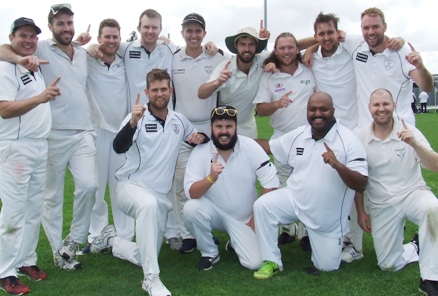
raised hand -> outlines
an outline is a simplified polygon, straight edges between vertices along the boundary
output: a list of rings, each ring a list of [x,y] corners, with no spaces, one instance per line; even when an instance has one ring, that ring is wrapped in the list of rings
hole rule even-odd
[[[334,153],[328,145],[324,142],[324,145],[327,151],[322,154],[323,160],[326,163],[330,165],[334,168],[338,162],[338,161]]]
[[[29,56],[25,56],[20,58],[18,63],[23,66],[27,69],[33,72],[37,72],[39,70],[39,66],[44,64],[48,64],[49,62],[50,61],[39,59],[38,57],[31,55]]]
[[[92,38],[90,34],[89,35],[91,24],[89,24],[87,29],[86,32],[82,33],[76,38],[76,42],[79,42],[82,46],[87,44],[91,39]]]
[[[403,130],[397,132],[397,135],[400,139],[401,140],[412,146],[414,145],[416,141],[412,132],[408,127],[404,121],[402,118],[402,120]]]
[[[409,48],[410,46],[411,51],[410,53],[406,55],[406,59],[410,64],[414,65],[417,69],[424,68],[424,65],[421,57],[419,51],[418,53],[412,45],[412,44],[408,42]]]
[[[218,179],[220,173],[221,174],[222,172],[224,167],[223,166],[218,160],[219,152],[217,152],[215,156],[211,165],[210,177],[215,181]]]
[[[228,61],[225,65],[221,72],[220,71],[219,77],[215,80],[214,84],[217,88],[218,87],[225,83],[232,75],[232,71],[228,70],[229,64],[230,66],[231,61]]]
[[[44,91],[40,94],[41,102],[41,103],[45,103],[56,98],[56,96],[61,95],[60,90],[57,84],[61,77],[57,77],[55,80],[50,83]]]
[[[136,128],[135,127],[140,119],[142,118],[147,108],[143,105],[139,103],[140,97],[140,93],[138,93],[136,99],[132,108],[132,113],[130,121],[130,124],[132,128]]]
[[[269,39],[270,35],[270,33],[268,29],[264,27],[264,23],[262,18],[260,21],[259,38],[262,38]]]
[[[276,102],[277,106],[278,109],[285,108],[289,106],[289,104],[293,102],[293,100],[289,98],[289,96],[292,92],[293,91],[288,91]]]

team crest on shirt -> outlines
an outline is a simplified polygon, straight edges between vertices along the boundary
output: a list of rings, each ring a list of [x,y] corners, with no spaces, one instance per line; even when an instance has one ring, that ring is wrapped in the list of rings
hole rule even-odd
[[[396,155],[401,158],[404,157],[405,153],[406,153],[406,149],[404,148],[400,148],[402,149],[396,149]]]
[[[204,66],[204,69],[207,74],[211,74],[212,70],[212,66],[211,65],[209,66]]]
[[[158,53],[160,57],[163,57],[164,56],[164,52],[163,48],[159,47],[161,48],[158,48]]]
[[[175,134],[179,134],[180,130],[180,125],[176,124],[173,124],[173,129],[175,133]]]
[[[394,59],[390,58],[386,58],[384,61],[384,66],[386,70],[389,70],[393,68],[395,64],[395,63]]]
[[[285,88],[282,83],[276,83],[274,86],[274,91],[275,93],[285,91]]]
[[[297,147],[296,150],[296,155],[303,155],[304,153],[304,148]]]

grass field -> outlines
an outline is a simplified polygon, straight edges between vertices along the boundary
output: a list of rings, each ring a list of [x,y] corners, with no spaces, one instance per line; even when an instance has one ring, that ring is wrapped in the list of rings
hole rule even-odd
[[[221,239],[220,252],[221,260],[211,271],[198,271],[195,266],[201,256],[198,251],[183,255],[171,250],[164,244],[159,257],[162,281],[174,295],[321,295],[418,295],[419,275],[418,264],[412,264],[397,272],[383,272],[377,267],[375,255],[370,235],[366,234],[364,240],[364,259],[345,265],[335,272],[326,272],[316,276],[308,275],[303,269],[312,266],[309,252],[303,252],[296,241],[281,247],[284,266],[284,271],[274,278],[259,282],[252,277],[253,272],[241,267],[235,254],[227,253],[224,248],[228,236],[224,233],[215,233]],[[48,279],[41,282],[30,282],[27,278],[23,278],[23,282],[30,285],[33,295],[146,295],[140,286],[143,276],[141,268],[106,254],[80,256],[79,261],[83,262],[83,269],[69,272],[60,270],[54,267],[50,246],[42,229],[38,248],[39,266],[48,273]],[[436,131],[438,124],[438,113],[417,114],[417,125],[429,140],[434,149],[438,151],[438,139]],[[64,236],[68,234],[71,217],[73,183],[69,173],[66,180],[64,212]],[[258,118],[259,138],[269,138],[272,131],[269,126],[268,118]],[[437,195],[438,191],[437,173],[425,172],[424,176],[428,184]],[[408,222],[405,232],[405,240],[409,241],[417,228]]]

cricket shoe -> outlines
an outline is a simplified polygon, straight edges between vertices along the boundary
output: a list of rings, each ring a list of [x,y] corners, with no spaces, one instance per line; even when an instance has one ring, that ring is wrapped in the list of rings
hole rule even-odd
[[[188,253],[193,251],[197,246],[197,244],[196,239],[183,239],[182,246],[177,250],[181,253]]]
[[[274,275],[280,271],[279,268],[279,267],[276,263],[269,261],[264,261],[263,265],[262,265],[258,271],[254,272],[254,278],[259,279],[266,279],[270,278]]]
[[[21,275],[27,276],[27,277],[36,281],[39,281],[47,279],[47,274],[43,271],[39,269],[36,265],[31,265],[33,266],[23,266],[17,269],[20,276]]]
[[[10,277],[1,278],[0,281],[0,289],[4,291],[9,294],[20,295],[26,294],[30,292],[30,288],[23,284],[17,277],[13,276],[8,276]]]
[[[218,254],[216,257],[201,257],[200,261],[197,264],[197,268],[200,270],[208,270],[212,269],[213,265],[214,264],[218,262],[219,262],[220,258]]]
[[[144,280],[142,284],[142,289],[146,291],[149,295],[150,296],[171,296],[171,292],[167,289],[161,281],[158,274],[149,274]]]
[[[82,264],[74,259],[68,260],[64,259],[61,255],[58,254],[58,252],[55,252],[54,255],[54,262],[55,266],[59,267],[60,269],[69,271],[74,270],[76,270],[82,268]]]
[[[115,225],[106,225],[102,230],[99,236],[96,237],[91,244],[90,248],[90,252],[95,254],[107,251],[108,253],[111,249],[109,242],[110,238],[113,238],[117,236],[116,230],[114,226]]]
[[[363,257],[363,253],[361,250],[360,252],[356,250],[352,244],[348,245],[343,249],[343,250],[341,254],[341,262],[346,263],[350,263],[356,260],[362,259]]]
[[[66,260],[71,260],[76,258],[76,252],[77,252],[79,248],[79,244],[72,240],[70,234],[63,240],[61,248],[58,251],[59,255],[60,255]]]
[[[430,296],[437,296],[438,294],[438,281],[424,280],[420,279],[419,291],[425,295]]]

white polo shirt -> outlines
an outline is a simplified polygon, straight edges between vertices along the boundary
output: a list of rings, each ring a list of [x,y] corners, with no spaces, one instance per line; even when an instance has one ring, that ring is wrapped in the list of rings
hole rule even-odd
[[[124,64],[122,59],[117,54],[114,61],[109,66],[100,60],[92,57],[88,55],[88,69],[87,92],[91,110],[91,118],[93,126],[110,131],[110,132],[117,133],[121,123],[128,113],[128,94]]]
[[[255,108],[253,101],[257,93],[261,77],[264,71],[263,66],[264,60],[269,56],[270,52],[266,51],[255,55],[252,65],[249,71],[248,75],[237,69],[237,56],[232,56],[228,69],[232,72],[232,76],[215,91],[220,91],[220,105],[230,105],[238,110],[237,118],[238,124],[243,124],[248,121],[254,120]],[[229,59],[228,59],[221,62],[215,69],[208,82],[214,81],[218,78],[220,73]]]
[[[331,95],[335,109],[335,115],[341,124],[352,130],[356,127],[358,119],[357,94],[356,82],[353,62],[352,62],[350,54],[343,48],[343,44],[341,42],[333,55],[329,57],[323,57],[321,51],[321,46],[313,55],[313,60],[312,70],[316,80],[316,90],[325,92]]]
[[[330,237],[339,237],[345,234],[348,228],[348,218],[354,197],[354,191],[343,182],[337,171],[323,161],[322,153],[326,152],[325,143],[331,148],[340,162],[350,169],[366,176],[367,172],[367,166],[365,150],[359,140],[351,130],[337,123],[336,122],[324,138],[316,141],[312,136],[310,125],[302,126],[278,138],[268,141],[273,155],[280,163],[288,164],[295,169],[287,181],[287,187],[292,193],[297,209],[298,218],[308,227],[314,230],[323,232]]]
[[[182,115],[169,110],[164,127],[160,123],[147,109],[138,123],[136,132],[133,137],[133,143],[129,150],[125,153],[126,161],[115,173],[117,180],[121,181],[129,179],[164,195],[169,193],[172,183],[175,170],[178,153],[182,141],[186,141],[191,134],[197,131],[189,121]],[[124,127],[132,116],[129,113],[120,126]]]
[[[224,168],[217,181],[207,191],[202,198],[208,198],[218,207],[232,217],[242,221],[247,221],[252,216],[253,210],[253,205],[258,196],[256,185],[256,180],[259,180],[262,187],[267,188],[278,188],[279,183],[275,167],[270,161],[269,157],[260,146],[253,140],[247,137],[238,135],[238,140],[230,157],[226,163],[220,155],[217,161],[223,164]],[[192,184],[203,179],[210,174],[211,168],[211,163],[217,153],[217,149],[211,141],[208,143],[199,145],[193,149],[188,161],[184,179],[184,188],[187,197],[190,197],[189,190]]]
[[[40,71],[31,73],[30,71],[20,65],[14,64],[8,62],[0,61],[0,101],[22,101],[36,96],[42,93],[46,87]],[[0,118],[0,140],[14,140],[22,138],[35,139],[47,138],[50,132],[52,119],[49,102],[37,106],[23,115],[7,119]]]
[[[311,71],[300,63],[298,63],[298,67],[293,76],[287,73],[279,72],[273,73],[263,72],[257,94],[253,102],[254,104],[263,103],[268,103],[280,100],[283,95],[289,91],[293,91],[289,96],[293,101],[288,107],[279,109],[273,113],[270,117],[271,126],[282,133],[288,132],[307,123],[307,117],[306,113],[308,98],[314,93],[316,85],[315,79]]]
[[[52,129],[71,130],[92,130],[90,115],[90,109],[86,93],[87,71],[87,52],[78,43],[72,43],[74,51],[74,55],[72,60],[57,46],[51,38],[46,40],[40,40],[35,54],[41,59],[49,60],[49,64],[39,66],[47,86],[51,83],[58,77],[61,77],[57,84],[60,89],[61,95],[57,96],[55,100],[50,101],[53,122]]]
[[[393,129],[390,135],[384,140],[379,139],[374,135],[373,128],[373,123],[356,131],[358,136],[365,148],[367,155],[369,170],[368,184],[366,189],[369,207],[382,208],[397,204],[413,191],[427,186],[422,176],[420,162],[420,158],[412,147],[399,139],[396,132],[403,130],[402,122],[395,119]],[[408,124],[408,128],[412,131],[415,138],[419,143],[432,151],[430,144],[421,132],[413,126]]]
[[[406,60],[405,56],[411,52],[410,48],[406,45],[398,51],[394,51],[387,49],[382,53],[373,54],[370,50],[368,45],[364,40],[362,36],[347,36],[344,46],[351,56],[353,60],[356,77],[358,102],[358,127],[367,126],[372,122],[372,118],[369,112],[368,106],[371,93],[378,88],[384,88],[390,91],[396,104],[395,117],[406,120],[404,121],[415,126],[415,118],[411,108],[411,100],[413,83],[408,73],[416,68]]]
[[[171,44],[167,44],[160,40],[157,41],[157,45],[153,51],[149,54],[141,44],[141,40],[139,39],[130,42],[122,42],[118,51],[118,53],[122,58],[125,64],[126,73],[127,77],[130,101],[129,110],[131,110],[138,93],[140,93],[140,103],[144,104],[149,102],[144,90],[146,89],[146,76],[153,68],[166,69],[170,76],[171,74],[173,55],[176,49],[175,45]]]
[[[226,59],[222,51],[213,56],[209,54],[203,46],[203,51],[198,57],[192,58],[186,54],[186,46],[176,51],[173,58],[172,73],[172,79],[175,93],[174,98],[174,110],[184,115],[202,132],[210,135],[210,115],[213,108],[217,106],[217,93],[212,94],[209,98],[202,100],[198,97],[198,88],[209,79],[212,72],[220,62]]]

